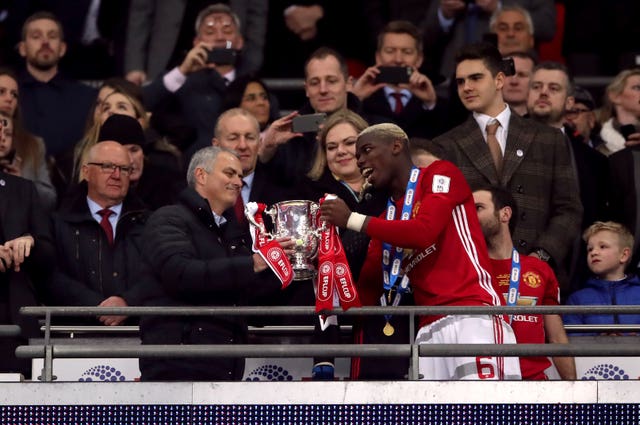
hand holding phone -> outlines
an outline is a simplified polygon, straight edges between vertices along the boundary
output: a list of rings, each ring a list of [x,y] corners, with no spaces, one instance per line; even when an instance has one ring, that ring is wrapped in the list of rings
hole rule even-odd
[[[207,56],[207,63],[213,63],[219,66],[226,65],[235,65],[237,57],[237,50],[230,48],[214,48],[209,50]]]
[[[397,85],[398,84],[408,84],[410,77],[414,70],[410,67],[404,66],[378,66],[379,73],[376,78],[376,83],[385,83]]]
[[[293,118],[292,123],[292,129],[294,133],[306,133],[315,132],[319,131],[321,125],[326,119],[327,115],[324,113],[317,113],[315,114],[300,115]]]

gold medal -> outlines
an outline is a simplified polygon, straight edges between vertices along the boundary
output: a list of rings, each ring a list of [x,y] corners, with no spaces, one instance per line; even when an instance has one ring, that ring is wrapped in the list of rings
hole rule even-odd
[[[395,331],[392,325],[388,322],[387,322],[383,329],[383,334],[386,336],[391,336],[393,335]]]

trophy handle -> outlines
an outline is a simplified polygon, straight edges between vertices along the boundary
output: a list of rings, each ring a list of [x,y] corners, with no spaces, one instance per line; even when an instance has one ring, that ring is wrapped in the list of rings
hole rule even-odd
[[[269,232],[267,232],[264,223],[258,223],[255,219],[250,213],[246,205],[245,207],[245,216],[249,222],[249,223],[258,228],[261,234],[267,237],[271,240],[275,238],[275,236]],[[265,212],[271,216],[271,210],[265,210]]]

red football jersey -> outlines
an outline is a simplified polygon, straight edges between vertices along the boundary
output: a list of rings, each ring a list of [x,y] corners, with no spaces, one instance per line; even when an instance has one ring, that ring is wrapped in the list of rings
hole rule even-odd
[[[521,255],[519,259],[521,263],[519,293],[517,305],[559,305],[559,286],[554,273],[548,264],[534,257]],[[518,343],[545,343],[545,336],[543,315],[521,314],[512,315],[511,325],[513,329]],[[511,259],[497,260],[492,260],[494,283],[496,291],[502,294],[505,300],[509,289],[511,268]],[[546,357],[520,357],[522,379],[542,379],[544,370],[551,366],[550,360]]]
[[[486,246],[476,212],[471,190],[460,170],[448,161],[437,161],[421,170],[416,186],[410,220],[400,220],[404,198],[396,200],[396,219],[388,221],[384,212],[380,217],[370,219],[366,232],[372,238],[366,260],[361,272],[358,284],[363,305],[377,305],[382,289],[382,242],[405,248],[403,269],[407,270],[416,305],[427,306],[467,305],[500,305],[505,304],[491,283],[490,264]],[[436,320],[442,316],[421,317],[420,327]]]

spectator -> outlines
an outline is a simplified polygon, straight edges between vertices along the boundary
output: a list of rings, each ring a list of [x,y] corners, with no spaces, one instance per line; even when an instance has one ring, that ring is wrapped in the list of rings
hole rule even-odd
[[[129,153],[132,166],[132,170],[129,178],[130,182],[130,188],[144,203],[149,209],[154,210],[162,206],[174,203],[177,199],[180,192],[185,186],[179,170],[176,165],[167,167],[164,162],[158,159],[163,152],[150,146],[144,133],[139,120],[126,114],[117,113],[107,116],[100,128],[100,132],[98,136],[98,142],[105,141],[115,141],[123,145]],[[108,96],[105,104],[109,105],[109,99],[117,94]],[[165,151],[163,155],[173,157],[172,153]],[[161,145],[162,141],[155,141],[156,145]]]
[[[583,236],[588,246],[587,262],[590,270],[595,276],[586,281],[584,288],[570,295],[567,301],[567,305],[640,305],[640,281],[635,274],[626,274],[625,269],[631,258],[631,250],[634,244],[633,237],[625,227],[615,222],[607,222],[596,222],[585,231]],[[597,325],[640,324],[640,316],[636,315],[616,314],[568,314],[564,316],[564,324],[592,324]],[[604,334],[617,334],[620,332],[612,331]]]
[[[125,49],[125,71],[127,80],[140,85],[146,81],[153,80],[179,64],[190,49],[194,38],[201,30],[198,25],[193,26],[199,12],[213,2],[204,0],[188,1],[172,0],[160,2],[153,0],[131,0],[128,18],[128,28]],[[242,56],[242,72],[258,71],[261,67],[264,54],[264,42],[266,31],[267,2],[259,0],[231,0],[226,2],[236,15],[238,29],[243,28],[242,36],[246,43]]]
[[[25,317],[18,312],[21,307],[37,305],[40,300],[42,285],[54,267],[54,249],[45,209],[41,206],[36,188],[32,182],[6,173],[0,169],[0,196],[3,206],[0,210],[0,323],[19,325],[22,333],[17,337],[3,338],[0,347],[0,372],[19,372],[26,376],[30,376],[31,363],[29,359],[16,359],[15,347],[28,344],[28,339],[40,336],[39,326],[35,318]],[[0,122],[0,138],[2,138],[3,128]]]
[[[281,285],[260,255],[251,253],[243,241],[243,231],[232,218],[232,209],[242,186],[242,164],[234,152],[217,147],[208,147],[199,151],[192,157],[187,174],[188,188],[183,191],[178,204],[158,209],[150,219],[144,237],[143,264],[156,288],[155,296],[147,298],[146,305],[159,306],[230,306],[245,305],[248,297],[277,290]],[[161,317],[144,317],[141,322],[141,336],[143,344],[243,344],[247,338],[247,325],[243,318],[218,316],[198,317]],[[238,380],[243,376],[244,358],[199,357],[191,359],[140,359],[140,367],[143,381],[185,381]],[[280,240],[288,250],[293,246],[293,242]]]
[[[512,196],[507,190],[497,187],[490,187],[474,191],[473,195],[479,220],[487,245],[492,265],[492,283],[497,292],[502,295],[509,305],[560,305],[560,291],[554,272],[545,262],[530,256],[520,256],[514,248],[511,236],[511,229],[515,228],[517,213],[517,206]],[[569,343],[564,329],[561,316],[557,314],[511,314],[511,324],[518,343]],[[552,364],[547,356],[531,357],[519,357],[523,380],[545,380],[549,379],[545,372]],[[567,380],[576,380],[576,375],[574,357],[554,357],[553,362],[561,378]],[[509,300],[511,289],[515,289],[515,295],[511,304]],[[519,273],[512,273],[517,269]]]
[[[515,67],[515,75],[510,76],[506,76],[503,91],[503,96],[504,100],[514,112],[521,116],[525,116],[528,113],[527,108],[527,102],[529,90],[529,85],[532,71],[537,62],[535,56],[527,52],[512,52],[507,56],[513,59]]]
[[[579,86],[574,86],[573,92],[574,102],[573,107],[565,111],[565,128],[569,130],[567,133],[569,137],[586,145],[597,150],[603,142],[599,135],[600,127],[595,112],[596,108],[596,104],[592,96],[588,90]]]
[[[259,78],[254,75],[247,75],[235,79],[227,88],[222,108],[223,111],[239,107],[249,111],[257,119],[260,126],[261,133],[266,129],[268,125],[280,116],[277,99],[274,94],[270,92],[265,83]]]
[[[128,151],[116,141],[106,141],[95,145],[89,151],[81,170],[85,182],[75,187],[69,198],[65,200],[53,218],[55,242],[57,253],[57,268],[47,287],[50,304],[56,305],[120,307],[140,304],[144,292],[142,282],[137,274],[140,266],[140,252],[142,231],[148,215],[141,201],[129,193],[129,181],[132,169]],[[101,316],[97,318],[103,325],[112,326],[123,324],[127,316]]]
[[[490,19],[489,26],[490,30],[497,35],[497,45],[498,49],[503,56],[509,56],[515,52],[530,52],[534,47],[534,28],[532,19],[530,13],[524,8],[517,5],[506,6],[496,10],[492,15]]]
[[[237,61],[229,58],[231,63],[217,64],[210,61],[208,55],[209,51],[214,48],[225,48],[240,52],[246,44],[241,34],[240,18],[228,5],[218,3],[208,6],[200,11],[195,21],[197,31],[190,50],[183,59],[181,64],[163,75],[156,78],[143,88],[145,107],[155,114],[161,112],[168,108],[167,103],[173,101],[177,103],[177,112],[181,119],[196,132],[195,142],[183,150],[185,162],[196,151],[202,147],[210,145],[216,120],[220,112],[227,85],[240,75]]]
[[[324,124],[319,134],[319,148],[316,152],[311,170],[304,185],[308,189],[304,199],[318,200],[328,193],[334,194],[344,200],[351,210],[370,215],[377,216],[385,209],[386,197],[381,192],[365,186],[365,180],[357,165],[355,144],[358,134],[368,126],[362,117],[349,110],[341,110],[331,115]],[[351,379],[402,379],[408,370],[408,359],[399,359],[363,357],[352,359]],[[354,337],[356,343],[409,343],[407,336],[409,335],[408,322],[405,317],[393,318],[393,324],[399,330],[394,338],[372,339],[370,335],[378,336],[385,323],[381,316],[366,317],[357,322]],[[366,256],[369,239],[367,235],[344,228],[340,228],[339,232],[354,281],[357,281]],[[324,333],[326,343],[339,343],[339,329],[331,325]],[[413,304],[411,296],[407,296],[403,303]],[[387,366],[384,371],[380,370],[379,365],[382,360]],[[349,318],[339,318],[343,325]],[[333,359],[329,365],[333,370]],[[320,363],[322,359],[316,359],[316,363]]]
[[[312,132],[304,134],[292,132],[292,121],[295,116],[313,113],[323,113],[327,115],[346,108],[356,112],[360,111],[360,103],[356,96],[348,91],[351,85],[351,81],[345,60],[337,51],[329,48],[320,48],[309,57],[305,66],[305,91],[308,101],[300,109],[273,122],[265,134],[259,157],[261,162],[266,163],[274,176],[278,176],[278,181],[283,185],[289,187],[299,185],[301,180],[310,170],[312,159],[317,147],[316,133]]]
[[[489,21],[492,14],[498,9],[500,4],[504,7],[518,4],[530,13],[535,31],[536,41],[548,41],[552,39],[555,33],[556,11],[553,0],[481,0],[473,2],[468,2],[461,0],[433,0],[429,5],[426,17],[421,26],[425,36],[426,56],[432,58],[437,59],[439,72],[445,76],[449,76],[455,72],[455,54],[463,45],[481,41],[483,37],[489,30]]]
[[[636,89],[640,84],[640,67],[621,71],[616,75],[606,89],[605,100],[600,118],[602,125],[600,136],[605,143],[598,149],[607,156],[619,151],[629,144],[636,145],[640,142],[640,102],[640,91]],[[635,131],[629,134],[622,134],[622,127],[626,125],[635,127]]]
[[[32,133],[43,138],[48,155],[58,158],[70,151],[77,140],[80,140],[87,115],[95,98],[95,89],[64,77],[59,71],[59,62],[66,52],[62,25],[55,16],[47,12],[38,12],[28,17],[23,26],[22,40],[18,46],[20,55],[25,59],[26,69],[19,78],[20,92],[20,103],[25,126]]]
[[[565,139],[562,143],[568,145],[579,188],[579,194],[583,209],[581,231],[590,223],[607,218],[609,193],[610,189],[608,182],[609,177],[607,160],[603,155],[569,136],[569,132],[563,125],[566,112],[574,107],[573,82],[565,66],[556,62],[542,62],[535,67],[531,78],[528,102],[528,108],[531,119],[561,130],[565,133]],[[579,287],[588,274],[587,265],[582,259],[586,256],[586,247],[576,234],[575,245],[568,263],[569,276],[574,288]],[[559,273],[558,278],[562,281],[567,279]]]
[[[18,101],[18,86],[17,79],[11,70],[5,69],[0,69],[0,116],[7,118],[4,127],[4,137],[0,145],[0,156],[5,172],[11,174],[28,179],[34,182],[44,209],[51,210],[56,206],[56,191],[53,187],[47,166],[43,141],[23,128]]]
[[[561,132],[513,113],[503,100],[502,91],[505,79],[502,69],[502,57],[495,47],[485,43],[464,47],[457,55],[456,81],[460,98],[465,107],[474,113],[464,123],[434,140],[445,152],[445,158],[452,160],[461,170],[473,190],[490,184],[507,188],[517,201],[520,212],[518,224],[513,234],[514,244],[521,254],[533,255],[552,263],[557,274],[579,231],[582,209],[578,195],[577,182],[566,143]],[[495,138],[488,135],[488,130],[495,131]]]
[[[355,83],[352,91],[362,102],[362,113],[371,123],[392,122],[404,129],[410,136],[431,138],[441,133],[444,116],[444,109],[439,103],[432,81],[418,70],[423,62],[422,35],[416,26],[407,21],[392,21],[383,28],[379,34],[374,66],[369,67]],[[396,84],[378,81],[380,74],[380,67],[407,67],[411,70],[406,83]]]
[[[474,207],[472,194],[461,172],[448,161],[436,161],[424,169],[417,169],[412,162],[406,134],[394,124],[379,124],[368,128],[358,136],[356,147],[358,165],[374,188],[388,190],[391,197],[386,211],[379,218],[351,212],[342,199],[326,200],[321,207],[321,218],[338,226],[365,233],[372,238],[358,282],[359,294],[364,305],[374,304],[380,299],[383,303],[396,305],[396,290],[401,296],[409,282],[417,305],[428,306],[463,305],[500,305],[504,302],[491,285],[489,260]],[[416,339],[418,344],[449,343],[515,343],[513,332],[500,316],[482,315],[456,316],[431,316],[420,316],[420,327]],[[516,358],[483,357],[482,361],[469,357],[442,358],[420,357],[419,370],[422,380],[481,379],[520,379],[520,369]],[[380,331],[387,335],[396,333],[388,322]]]

